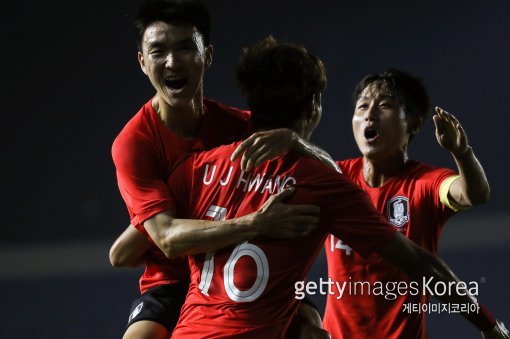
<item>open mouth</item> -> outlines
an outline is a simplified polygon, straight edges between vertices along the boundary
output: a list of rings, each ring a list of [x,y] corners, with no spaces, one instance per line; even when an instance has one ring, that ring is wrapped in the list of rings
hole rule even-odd
[[[365,137],[367,141],[371,141],[375,140],[378,136],[378,132],[372,129],[367,128],[364,132],[364,137]]]
[[[167,87],[174,91],[179,90],[183,88],[187,82],[187,78],[177,78],[179,79],[172,78],[168,78],[164,80]]]

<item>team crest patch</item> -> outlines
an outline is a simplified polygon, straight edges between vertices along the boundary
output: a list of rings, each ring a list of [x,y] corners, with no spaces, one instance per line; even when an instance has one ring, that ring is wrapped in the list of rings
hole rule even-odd
[[[401,227],[409,221],[409,206],[408,197],[398,196],[393,198],[387,202],[387,218],[389,222],[397,227]]]

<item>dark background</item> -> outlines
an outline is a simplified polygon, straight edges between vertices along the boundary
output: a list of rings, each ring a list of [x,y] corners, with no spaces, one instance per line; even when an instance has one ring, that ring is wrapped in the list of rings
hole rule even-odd
[[[52,2],[20,1],[4,4],[1,16],[3,29],[2,154],[3,225],[0,240],[0,295],[9,306],[1,311],[0,337],[89,338],[120,337],[130,301],[136,294],[136,280],[140,272],[110,269],[107,264],[107,248],[128,223],[128,215],[117,188],[110,150],[114,138],[124,125],[154,93],[138,65],[131,23],[138,1],[92,1],[85,2]],[[491,286],[481,290],[481,296],[505,321],[510,322],[507,305],[510,294],[504,290],[510,272],[504,264],[510,257],[510,236],[508,212],[508,151],[510,55],[510,1],[419,2],[403,1],[235,1],[205,0],[213,15],[212,42],[215,48],[213,64],[205,76],[205,95],[233,106],[245,107],[234,81],[234,66],[242,48],[254,43],[270,34],[284,41],[301,43],[324,61],[330,82],[323,98],[323,119],[312,140],[339,159],[358,155],[351,131],[352,100],[351,94],[355,84],[365,74],[393,67],[408,71],[423,78],[435,105],[440,105],[457,116],[468,133],[469,141],[486,170],[492,189],[491,202],[458,216],[446,235],[442,255],[465,280],[486,276]],[[409,156],[442,166],[455,166],[449,154],[437,145],[431,118],[411,147]],[[477,337],[468,323],[441,315],[437,323],[431,322],[433,337],[441,337],[446,330]]]

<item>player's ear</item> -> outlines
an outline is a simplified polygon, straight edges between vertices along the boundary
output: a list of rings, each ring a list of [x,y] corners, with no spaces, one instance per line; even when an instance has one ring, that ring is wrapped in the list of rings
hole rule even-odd
[[[315,95],[312,95],[305,103],[304,110],[303,108],[303,113],[304,117],[307,122],[311,122],[314,118],[315,112]]]
[[[205,69],[208,69],[212,63],[213,53],[213,47],[212,45],[208,45],[205,49],[205,59],[204,63],[205,65]]]
[[[137,54],[138,61],[143,72],[143,73],[147,75],[146,67],[145,65],[145,61],[143,55],[139,50]]]
[[[408,124],[408,133],[414,135],[416,135],[420,130],[423,124],[423,117],[416,117],[412,119],[411,119]]]
[[[311,97],[307,102],[305,105],[305,115],[307,122],[312,123],[316,123],[319,119],[320,121],[322,111],[321,100],[321,95],[320,93],[316,93],[311,96]]]

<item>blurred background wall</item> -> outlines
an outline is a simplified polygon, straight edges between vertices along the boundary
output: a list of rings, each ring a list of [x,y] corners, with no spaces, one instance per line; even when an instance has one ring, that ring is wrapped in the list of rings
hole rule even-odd
[[[110,151],[112,141],[124,125],[154,93],[138,65],[134,37],[131,25],[138,1],[92,1],[83,2],[54,2],[20,1],[3,4],[1,17],[3,26],[1,134],[2,140],[2,214],[4,219],[0,241],[1,338],[121,338],[131,302],[136,296],[139,270],[113,269],[108,265],[108,247],[129,222],[127,211],[118,191]],[[492,189],[491,200],[485,205],[457,216],[446,227],[440,248],[442,256],[464,280],[485,281],[480,286],[480,297],[502,319],[510,322],[508,281],[510,273],[507,263],[510,258],[510,214],[508,196],[510,192],[508,156],[510,53],[510,1],[421,2],[397,1],[242,1],[211,0],[205,2],[212,12],[214,61],[205,78],[205,95],[236,107],[246,107],[234,81],[234,67],[241,50],[270,34],[284,41],[301,43],[323,60],[328,70],[328,87],[323,98],[323,119],[312,140],[338,159],[357,156],[358,152],[351,132],[352,92],[355,84],[365,74],[395,67],[423,77],[435,105],[440,105],[457,116],[468,134],[469,141],[486,170]],[[437,145],[431,118],[409,149],[411,157],[442,166],[454,167],[451,156]],[[477,331],[460,317],[441,314],[429,316],[430,338],[446,338],[453,334],[465,338],[478,337]],[[315,280],[326,276],[322,257],[309,278]]]

